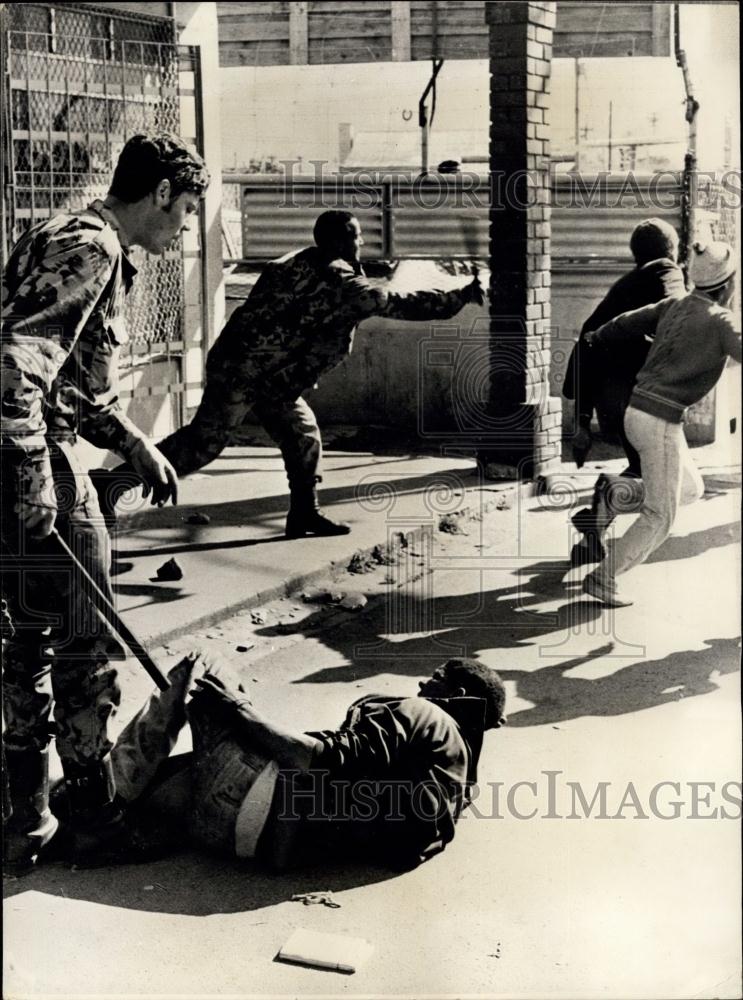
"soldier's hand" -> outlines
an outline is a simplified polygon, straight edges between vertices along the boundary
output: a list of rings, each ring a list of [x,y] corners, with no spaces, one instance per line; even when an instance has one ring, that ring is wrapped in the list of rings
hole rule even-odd
[[[132,451],[130,457],[130,462],[143,481],[143,497],[147,497],[152,493],[152,505],[163,506],[171,497],[173,504],[177,504],[178,482],[177,474],[171,464],[157,448],[145,440],[140,440]]]
[[[476,272],[472,280],[466,287],[468,291],[470,301],[480,305],[484,304],[484,290],[479,278],[479,274]]]
[[[32,538],[36,540],[41,540],[49,536],[54,528],[57,511],[56,506],[50,503],[35,502],[28,498],[19,504],[19,514],[25,532]]]

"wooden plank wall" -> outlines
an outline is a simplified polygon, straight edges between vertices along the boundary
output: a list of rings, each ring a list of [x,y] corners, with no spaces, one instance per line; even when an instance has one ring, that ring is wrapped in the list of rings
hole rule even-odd
[[[426,60],[436,56],[451,59],[487,58],[488,32],[484,14],[485,0],[314,0],[301,2],[218,2],[220,62],[223,66],[255,65],[316,64],[402,60]],[[574,57],[607,56],[668,56],[671,50],[671,3],[594,2],[558,2],[553,55]]]
[[[129,2],[119,2],[119,0],[75,0],[71,3],[57,2],[53,6],[84,6],[93,5],[100,8],[110,8],[113,13],[120,12],[149,15],[147,16],[172,17],[171,3],[165,2],[156,2],[138,3],[133,0]]]

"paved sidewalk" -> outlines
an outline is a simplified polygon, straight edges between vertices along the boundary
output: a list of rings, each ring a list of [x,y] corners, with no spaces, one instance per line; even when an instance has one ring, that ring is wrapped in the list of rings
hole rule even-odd
[[[740,489],[731,470],[709,470],[705,500],[681,511],[671,536],[649,561],[626,575],[634,606],[609,612],[580,593],[581,570],[565,577],[572,508],[587,498],[597,468],[564,479],[565,491],[510,501],[479,520],[465,520],[461,534],[435,533],[430,545],[409,545],[396,564],[338,582],[362,591],[369,602],[360,612],[284,599],[265,605],[259,622],[242,613],[154,652],[166,668],[194,643],[231,660],[258,709],[296,730],[336,727],[350,702],[369,693],[414,695],[419,680],[450,655],[472,655],[500,671],[507,688],[508,726],[487,735],[479,767],[480,796],[444,854],[400,876],[356,861],[311,864],[275,877],[254,864],[187,850],[152,865],[76,872],[51,864],[5,887],[4,984],[8,997],[189,997],[383,997],[654,998],[740,997],[739,806],[740,750]],[[277,963],[275,954],[296,928],[367,938],[376,949],[366,966],[353,977]],[[280,580],[290,562],[272,567],[264,552],[293,553],[296,543],[227,549],[224,572],[248,575],[259,551],[266,580]],[[141,669],[122,664],[122,706],[115,724],[127,722],[151,687]],[[231,527],[239,539],[280,528],[281,484],[277,483],[264,520]],[[195,480],[194,493],[217,481],[214,510],[244,487],[248,473]],[[341,908],[302,905],[293,894],[331,890]],[[329,460],[347,490],[358,456],[336,455]],[[221,578],[188,581],[198,609]],[[395,462],[366,458],[366,468],[390,477]],[[327,543],[300,543],[319,566]],[[367,531],[366,513],[357,512],[357,531]],[[632,515],[623,515],[616,528],[623,533]],[[428,509],[418,493],[416,511]]]
[[[344,569],[355,552],[394,542],[396,537],[428,525],[437,527],[441,518],[467,508],[479,510],[498,502],[498,496],[515,488],[514,482],[482,482],[475,462],[471,459],[410,456],[376,456],[369,453],[327,452],[321,498],[324,510],[335,519],[349,522],[351,535],[286,541],[283,533],[288,500],[286,480],[280,456],[275,449],[252,447],[231,448],[200,473],[182,480],[178,507],[158,509],[143,506],[138,494],[129,497],[139,508],[127,512],[125,499],[114,549],[115,563],[114,589],[118,607],[128,623],[143,639],[164,641],[182,634],[185,629],[203,627],[229,614],[295,590],[336,567]],[[184,573],[182,580],[166,582],[156,580],[157,568],[174,557]],[[187,519],[197,513],[209,516],[209,525],[190,524]]]
[[[147,642],[163,642],[208,625],[228,615],[294,591],[316,579],[345,568],[355,553],[394,543],[401,533],[418,532],[462,511],[482,513],[504,502],[518,487],[524,495],[533,491],[531,483],[485,481],[472,458],[402,455],[390,456],[338,450],[326,451],[321,501],[329,516],[352,525],[351,535],[286,541],[283,532],[288,500],[286,480],[278,450],[264,447],[232,447],[201,472],[181,481],[179,507],[154,509],[144,505],[137,492],[127,498],[136,507],[127,511],[125,498],[114,550],[116,573],[113,584],[118,607],[129,626]],[[740,469],[730,465],[731,453],[713,446],[694,450],[695,458],[705,475],[740,482]],[[621,471],[621,459],[588,463],[580,472],[568,465],[560,476],[568,488],[584,491],[587,497],[599,471]],[[178,581],[157,581],[157,568],[174,557],[184,574]],[[194,514],[209,516],[208,525],[188,523]]]

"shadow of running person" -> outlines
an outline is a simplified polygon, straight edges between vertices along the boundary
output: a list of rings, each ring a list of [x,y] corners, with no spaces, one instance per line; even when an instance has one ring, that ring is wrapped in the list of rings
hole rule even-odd
[[[341,653],[346,662],[338,666],[321,668],[296,680],[296,684],[332,683],[369,678],[381,674],[414,677],[433,669],[446,659],[459,656],[475,657],[488,650],[530,647],[539,639],[554,632],[573,630],[600,617],[603,611],[597,602],[590,600],[569,600],[553,608],[554,603],[569,595],[563,582],[565,563],[545,561],[514,570],[515,583],[499,588],[479,587],[464,594],[436,596],[430,584],[408,592],[396,589],[373,599],[362,616],[330,612],[321,610],[300,621],[259,629],[260,636],[321,635],[323,646]],[[550,610],[539,607],[543,602],[550,602]],[[476,570],[477,578],[481,584],[481,570]]]
[[[691,558],[712,549],[732,545],[738,546],[740,542],[740,521],[736,521],[725,524],[720,524],[685,535],[672,535],[655,551],[645,561],[649,564]]]
[[[706,639],[704,649],[671,653],[662,659],[638,662],[619,669],[610,675],[592,678],[564,676],[570,669],[606,655],[611,651],[611,643],[583,657],[529,671],[498,669],[503,681],[515,681],[517,697],[533,703],[533,707],[509,714],[508,724],[511,728],[552,724],[583,717],[602,717],[626,714],[715,691],[719,686],[711,676],[717,671],[721,676],[740,670],[740,641],[736,638]]]

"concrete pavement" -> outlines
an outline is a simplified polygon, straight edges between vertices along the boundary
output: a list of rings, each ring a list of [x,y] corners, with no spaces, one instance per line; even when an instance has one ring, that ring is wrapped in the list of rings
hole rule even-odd
[[[138,634],[151,641],[163,641],[211,623],[229,613],[261,603],[297,589],[321,575],[345,568],[354,553],[393,543],[399,534],[419,530],[422,526],[437,527],[441,517],[467,509],[485,509],[514,488],[512,482],[483,482],[472,459],[332,451],[326,453],[321,498],[328,515],[351,524],[351,535],[286,541],[283,534],[288,501],[286,480],[280,456],[275,448],[235,447],[197,474],[180,482],[179,506],[156,509],[144,505],[137,491],[120,501],[121,520],[115,544],[116,574],[113,582],[118,608]],[[157,581],[157,567],[174,557],[184,573],[181,581]],[[188,519],[196,513],[210,517],[208,525],[190,524]]]
[[[480,764],[481,795],[445,853],[413,872],[398,877],[365,866],[329,865],[271,878],[252,865],[187,853],[154,865],[91,873],[50,867],[5,887],[5,990],[7,996],[221,996],[736,997],[740,995],[739,826],[740,737],[739,686],[739,475],[708,468],[706,500],[681,512],[672,536],[650,561],[626,576],[636,605],[609,613],[579,593],[580,573],[565,576],[570,509],[587,496],[594,469],[582,479],[566,478],[563,492],[544,497],[514,497],[472,519],[461,519],[457,535],[435,531],[440,509],[395,562],[358,577],[337,571],[333,587],[364,591],[369,604],[358,613],[287,598],[264,604],[259,615],[238,613],[169,643],[157,653],[166,666],[196,641],[231,658],[260,708],[301,729],[338,725],[348,703],[368,691],[415,693],[418,679],[448,655],[475,655],[500,671],[508,689],[509,726],[488,735]],[[275,963],[275,954],[296,926],[364,937],[376,946],[368,965],[351,977]],[[148,688],[140,670],[125,665],[123,723]],[[332,889],[341,909],[290,902],[292,893]],[[589,802],[603,785],[605,798],[586,817],[580,794]],[[280,525],[278,503],[263,521],[266,535]],[[230,473],[220,478],[220,500],[229,502]],[[156,604],[161,616],[175,608],[175,602]]]

